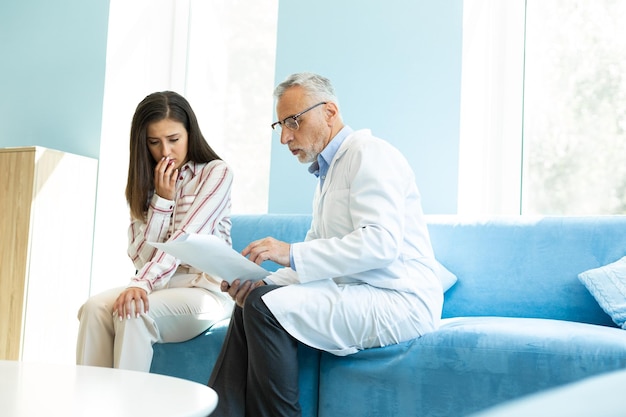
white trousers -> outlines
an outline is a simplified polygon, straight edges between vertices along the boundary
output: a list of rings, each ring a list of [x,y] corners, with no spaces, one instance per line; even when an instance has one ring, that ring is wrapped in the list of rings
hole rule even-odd
[[[77,342],[76,364],[83,365],[110,367],[149,372],[153,354],[152,344],[157,343],[182,342],[195,337],[215,323],[232,315],[233,302],[229,295],[220,291],[218,286],[203,274],[176,273],[170,280],[169,288],[155,291],[149,295],[149,313],[121,320],[112,311],[113,304],[125,287],[115,288],[90,297],[80,309],[78,315],[80,323]]]

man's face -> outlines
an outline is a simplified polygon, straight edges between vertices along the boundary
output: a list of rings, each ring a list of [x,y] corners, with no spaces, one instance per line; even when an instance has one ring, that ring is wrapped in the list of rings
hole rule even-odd
[[[292,154],[296,156],[301,163],[310,163],[314,162],[319,154],[325,147],[331,139],[330,135],[331,131],[325,112],[325,105],[320,105],[303,114],[297,118],[299,128],[295,131],[282,125],[280,136],[281,143],[287,145]],[[314,100],[306,95],[304,89],[298,86],[294,86],[286,90],[277,103],[276,111],[279,120],[283,120],[288,117],[299,113],[315,104]]]

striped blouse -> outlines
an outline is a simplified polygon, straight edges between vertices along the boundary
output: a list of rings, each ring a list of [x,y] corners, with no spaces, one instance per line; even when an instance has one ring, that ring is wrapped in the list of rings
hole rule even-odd
[[[132,219],[128,232],[129,243],[128,254],[138,271],[128,286],[141,288],[149,292],[165,288],[180,264],[180,260],[147,244],[146,242],[163,242],[175,239],[185,233],[198,233],[215,235],[232,245],[230,234],[231,225],[230,216],[233,173],[227,164],[221,160],[215,160],[208,163],[187,162],[180,170],[176,186],[176,197],[173,201],[162,198],[155,194],[151,198],[145,221]]]

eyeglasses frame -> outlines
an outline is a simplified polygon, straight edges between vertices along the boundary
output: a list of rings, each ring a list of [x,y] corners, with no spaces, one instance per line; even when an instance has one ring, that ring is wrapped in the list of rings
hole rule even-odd
[[[325,104],[329,102],[320,102],[296,114],[287,117],[282,120],[277,121],[271,124],[271,129],[275,130],[277,125],[286,127],[291,130],[295,131],[299,129],[298,118],[307,112],[319,106]],[[295,129],[286,125],[285,122],[289,119],[293,119],[296,125]]]

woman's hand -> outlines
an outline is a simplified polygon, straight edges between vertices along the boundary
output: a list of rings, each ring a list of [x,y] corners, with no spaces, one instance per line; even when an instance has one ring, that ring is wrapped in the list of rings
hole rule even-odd
[[[247,280],[242,282],[238,279],[236,279],[230,284],[226,281],[222,281],[220,286],[221,292],[228,292],[233,299],[239,307],[243,307],[245,300],[251,291],[256,288],[262,285],[265,285],[265,282],[261,280],[255,282]]]
[[[172,160],[168,157],[164,157],[159,161],[157,163],[154,173],[154,182],[156,194],[165,199],[170,200],[174,200],[175,198],[176,187],[175,187],[178,174],[178,170],[175,166],[174,160]]]
[[[140,314],[149,312],[149,304],[147,292],[141,288],[131,287],[124,290],[117,298],[113,306],[113,314],[117,313],[120,321],[125,317],[129,320],[133,314],[137,318]]]

